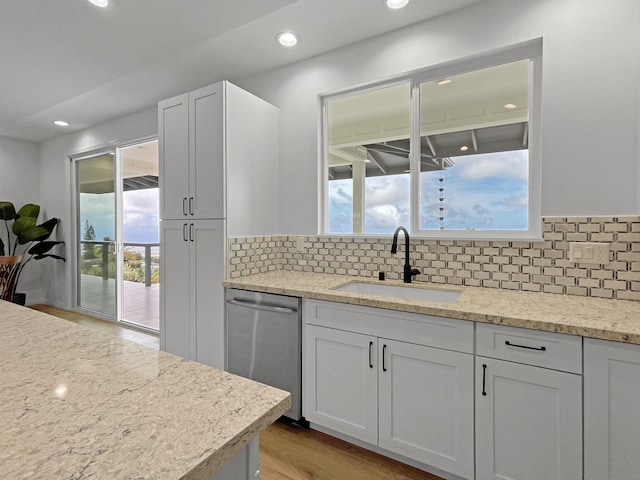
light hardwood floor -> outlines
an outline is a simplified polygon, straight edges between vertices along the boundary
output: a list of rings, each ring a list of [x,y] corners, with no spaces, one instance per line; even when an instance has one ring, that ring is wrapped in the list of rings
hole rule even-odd
[[[277,421],[260,435],[260,467],[262,480],[443,480],[438,477],[319,432],[302,428]],[[98,329],[147,346],[158,349],[158,337],[146,334],[95,318],[45,305],[33,305],[31,308],[92,328]]]

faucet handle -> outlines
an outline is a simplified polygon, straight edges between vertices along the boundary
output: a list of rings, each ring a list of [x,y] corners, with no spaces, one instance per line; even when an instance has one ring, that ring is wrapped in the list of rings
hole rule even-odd
[[[417,275],[421,274],[421,271],[419,269],[413,268],[410,271],[410,273],[411,277],[415,277]]]

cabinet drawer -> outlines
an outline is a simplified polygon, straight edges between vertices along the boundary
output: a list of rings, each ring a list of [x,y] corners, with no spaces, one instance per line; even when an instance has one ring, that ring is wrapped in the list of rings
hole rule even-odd
[[[386,338],[467,353],[473,353],[473,322],[443,317],[402,312],[384,309],[331,302],[304,299],[304,323],[310,324]]]
[[[582,338],[577,336],[505,326],[479,323],[476,327],[476,354],[483,356],[580,374],[582,373]]]

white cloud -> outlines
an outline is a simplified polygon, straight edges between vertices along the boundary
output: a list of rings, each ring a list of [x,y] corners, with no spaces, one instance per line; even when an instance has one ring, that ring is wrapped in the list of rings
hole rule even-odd
[[[475,181],[494,177],[524,179],[528,179],[528,152],[524,150],[516,151],[504,152],[457,157],[453,159],[455,163],[452,168],[459,170],[459,174],[461,178]]]

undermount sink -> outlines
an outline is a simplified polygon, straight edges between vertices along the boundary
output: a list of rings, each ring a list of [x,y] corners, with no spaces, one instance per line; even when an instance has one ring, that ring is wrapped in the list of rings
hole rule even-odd
[[[378,284],[359,282],[354,282],[335,288],[335,291],[394,297],[406,299],[413,299],[430,301],[448,303],[455,303],[460,295],[461,292],[404,286],[392,285],[382,283]]]

